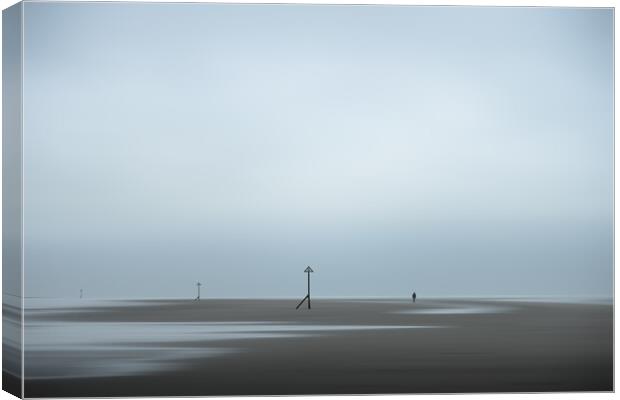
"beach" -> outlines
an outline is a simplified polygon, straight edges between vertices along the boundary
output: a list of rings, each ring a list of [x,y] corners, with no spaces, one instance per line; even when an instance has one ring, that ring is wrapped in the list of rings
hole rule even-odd
[[[299,299],[244,299],[86,301],[27,308],[25,335],[25,397],[178,396],[397,393],[596,391],[613,391],[613,306],[604,302],[546,301],[538,299],[419,299],[414,305],[410,299],[312,299],[312,309],[295,309]]]

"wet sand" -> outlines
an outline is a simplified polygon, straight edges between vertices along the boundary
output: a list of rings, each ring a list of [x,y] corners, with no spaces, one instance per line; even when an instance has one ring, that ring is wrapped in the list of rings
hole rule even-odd
[[[29,345],[27,327],[25,397],[169,396],[400,393],[600,391],[613,391],[613,314],[611,304],[592,304],[458,299],[420,300],[415,304],[405,300],[312,300],[312,310],[294,308],[298,300],[206,300],[200,302],[187,300],[129,302],[96,307],[62,308],[26,311],[26,322],[109,325],[122,328],[126,324],[155,329],[159,323],[180,323],[172,326],[196,326],[204,330],[187,335],[188,341],[181,335],[173,342],[154,343],[180,355],[158,362],[164,366],[119,377],[108,371],[107,376],[63,376],[63,369],[85,358],[102,366],[119,352],[118,343],[113,351],[102,346],[98,352],[68,347],[57,350]],[[206,339],[217,324],[243,329],[244,335],[219,335]],[[268,323],[268,332],[282,335],[247,335],[262,322]],[[226,350],[202,357],[202,348]],[[133,344],[128,343],[122,355],[131,359]],[[45,377],[46,368],[56,371],[53,377]],[[200,332],[207,332],[202,342]]]

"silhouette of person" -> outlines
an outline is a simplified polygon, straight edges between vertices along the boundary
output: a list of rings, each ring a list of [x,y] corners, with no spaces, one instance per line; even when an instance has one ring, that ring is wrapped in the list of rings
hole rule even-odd
[[[415,292],[413,292],[412,297],[413,302],[414,304],[416,300],[416,296],[417,297]]]

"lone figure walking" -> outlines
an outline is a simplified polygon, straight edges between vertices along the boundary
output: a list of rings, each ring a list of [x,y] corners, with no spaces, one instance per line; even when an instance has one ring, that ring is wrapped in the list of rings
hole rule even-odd
[[[417,297],[415,292],[413,292],[412,296],[412,300],[414,304],[416,301],[416,297]]]

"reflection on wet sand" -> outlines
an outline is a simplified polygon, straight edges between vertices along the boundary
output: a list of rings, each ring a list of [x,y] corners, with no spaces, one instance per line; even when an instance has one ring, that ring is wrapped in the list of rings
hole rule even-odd
[[[61,322],[39,321],[31,316],[26,328],[25,341],[27,345],[27,377],[39,379],[66,377],[101,376],[121,376],[145,373],[170,368],[185,360],[225,355],[241,351],[238,347],[222,347],[214,342],[256,339],[276,339],[331,334],[350,331],[435,328],[440,326],[406,325],[334,325],[287,323],[273,321],[207,322],[87,322]],[[67,368],[57,368],[57,358],[71,360]],[[39,309],[34,315],[40,318],[47,314]],[[54,358],[49,357],[51,353],[55,353]],[[55,309],[48,309],[51,314]]]

